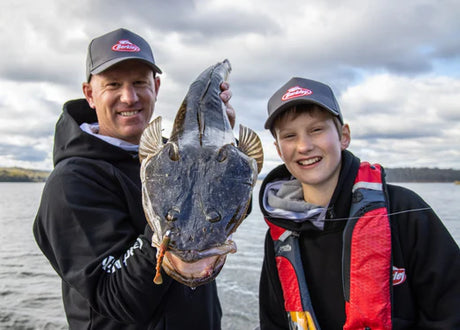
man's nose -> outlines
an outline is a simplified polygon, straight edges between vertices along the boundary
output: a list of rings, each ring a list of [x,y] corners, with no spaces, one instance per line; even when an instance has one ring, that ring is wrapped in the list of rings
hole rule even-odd
[[[138,96],[135,88],[131,85],[125,85],[122,87],[120,100],[124,103],[129,104],[133,104],[138,101]]]

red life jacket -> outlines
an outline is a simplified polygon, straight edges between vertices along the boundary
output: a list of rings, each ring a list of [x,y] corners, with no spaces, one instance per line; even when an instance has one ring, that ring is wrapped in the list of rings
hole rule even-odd
[[[352,203],[348,220],[343,235],[343,256],[342,260],[343,286],[345,299],[346,319],[344,329],[365,329],[380,330],[392,328],[391,311],[391,234],[386,201],[383,189],[382,168],[378,165],[372,165],[364,161],[360,166],[353,188]],[[316,319],[309,294],[301,259],[298,238],[298,234],[277,226],[265,219],[270,229],[270,233],[274,242],[276,263],[285,301],[285,309],[287,313],[291,329],[321,329]]]

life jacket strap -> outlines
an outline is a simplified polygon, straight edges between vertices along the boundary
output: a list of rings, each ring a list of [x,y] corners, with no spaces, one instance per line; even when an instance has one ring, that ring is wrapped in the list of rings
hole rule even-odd
[[[288,311],[288,316],[290,323],[290,329],[293,330],[320,330],[315,323],[314,319],[310,312],[306,311],[290,311],[289,313]]]
[[[265,219],[270,229],[270,235],[274,242],[275,250],[275,259],[279,277],[283,292],[284,304],[291,330],[320,330],[314,313],[302,264],[298,239],[298,234],[277,226]]]
[[[380,166],[362,162],[353,189],[353,195],[351,213],[344,232],[344,250],[343,270],[346,317],[346,322],[343,329],[347,330],[368,328],[377,330],[392,329],[391,314],[391,233],[390,226],[383,187],[382,170]]]

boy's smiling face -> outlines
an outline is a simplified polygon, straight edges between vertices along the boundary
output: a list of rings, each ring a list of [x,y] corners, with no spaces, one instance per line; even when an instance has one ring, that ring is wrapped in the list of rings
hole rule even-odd
[[[322,205],[326,196],[328,201],[332,195],[338,180],[341,164],[341,152],[348,147],[350,140],[350,133],[348,125],[342,125],[340,135],[334,122],[334,118],[329,112],[318,107],[314,107],[311,111],[304,111],[298,114],[290,113],[276,121],[274,125],[274,130],[276,138],[275,145],[280,156],[290,173],[302,183],[305,199],[311,203],[318,203],[317,196],[309,196],[308,192],[315,195],[322,194]]]

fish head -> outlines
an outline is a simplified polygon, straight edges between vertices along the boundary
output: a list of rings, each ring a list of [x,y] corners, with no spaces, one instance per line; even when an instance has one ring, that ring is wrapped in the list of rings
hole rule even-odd
[[[238,227],[246,215],[257,176],[257,165],[255,160],[241,152],[235,145],[227,144],[220,148],[186,145],[180,149],[173,143],[168,143],[142,166],[144,208],[148,221],[154,232],[152,243],[158,248],[166,232],[170,230],[169,239],[169,246],[163,262],[163,269],[172,277],[180,282],[190,286],[196,286],[209,282],[218,275],[225,262],[227,254],[236,252],[236,246],[230,236]]]

